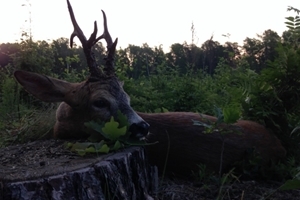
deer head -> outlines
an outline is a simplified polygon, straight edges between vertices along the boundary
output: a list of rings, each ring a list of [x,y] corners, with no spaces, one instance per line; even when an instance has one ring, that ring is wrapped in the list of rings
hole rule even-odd
[[[87,40],[76,21],[70,2],[67,0],[68,7],[72,23],[74,27],[74,31],[71,35],[70,40],[70,45],[72,48],[74,36],[78,37],[82,45],[89,69],[90,75],[86,81],[79,83],[71,83],[61,80],[38,74],[19,70],[15,71],[14,75],[18,82],[31,94],[45,102],[62,102],[56,112],[56,123],[54,129],[54,135],[59,138],[81,138],[86,137],[84,122],[95,119],[99,119],[103,121],[109,120],[111,116],[116,117],[119,109],[127,118],[132,135],[140,138],[146,136],[148,132],[149,126],[130,106],[130,98],[123,89],[123,83],[119,81],[115,74],[114,67],[114,56],[117,43],[117,38],[113,43],[107,27],[107,20],[104,11],[102,11],[104,20],[104,31],[102,35],[96,38],[97,32],[97,24],[95,20],[94,25],[94,30],[89,39]],[[93,45],[101,39],[105,39],[107,46],[107,56],[105,59],[105,66],[101,70],[97,65],[94,54],[92,50]]]

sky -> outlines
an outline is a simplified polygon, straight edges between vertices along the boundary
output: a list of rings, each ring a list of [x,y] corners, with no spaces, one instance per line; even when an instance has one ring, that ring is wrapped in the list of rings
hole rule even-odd
[[[78,23],[87,37],[89,37],[93,30],[93,22],[96,20],[98,24],[98,35],[102,35],[102,18],[101,9],[105,11],[108,19],[108,28],[113,39],[117,37],[119,40],[118,47],[125,48],[130,44],[141,46],[145,42],[151,47],[162,45],[165,52],[168,52],[171,45],[175,43],[192,42],[192,36],[191,27],[193,22],[195,30],[195,38],[194,43],[199,46],[211,37],[222,44],[227,41],[233,42],[237,42],[242,45],[243,41],[246,37],[255,38],[257,34],[261,34],[266,30],[270,29],[277,32],[280,36],[286,29],[285,23],[285,17],[290,16],[295,16],[295,12],[287,12],[287,7],[290,6],[300,9],[300,0],[276,0],[272,1],[266,0],[208,0],[204,1],[198,0],[178,0],[174,1],[156,0],[70,0]],[[34,40],[44,40],[49,41],[62,37],[69,38],[73,30],[67,7],[66,0],[0,0],[0,43],[20,41],[22,31],[29,31],[30,26],[32,34]],[[231,35],[228,37],[221,36],[229,34]],[[74,41],[79,44],[79,40]]]

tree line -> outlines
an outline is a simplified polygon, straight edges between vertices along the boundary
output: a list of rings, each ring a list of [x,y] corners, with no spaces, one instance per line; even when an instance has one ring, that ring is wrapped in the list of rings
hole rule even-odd
[[[212,38],[206,41],[199,47],[193,44],[181,43],[172,44],[170,47],[170,52],[166,53],[163,51],[162,46],[151,47],[146,43],[141,46],[130,45],[126,48],[117,50],[116,55],[116,65],[130,77],[136,79],[142,76],[148,76],[153,73],[157,72],[158,66],[163,65],[171,69],[178,69],[180,73],[185,73],[189,70],[201,70],[208,74],[213,75],[218,64],[221,60],[233,68],[237,68],[240,62],[247,62],[252,70],[258,72],[267,67],[267,61],[273,61],[278,56],[276,49],[279,43],[283,44],[292,43],[291,30],[284,32],[281,37],[275,32],[271,30],[267,30],[261,35],[257,35],[257,38],[246,38],[242,46],[234,42],[228,42],[221,44]],[[69,45],[69,39],[65,38],[60,38],[50,42],[42,41],[32,41],[31,39],[23,40],[19,43],[4,43],[0,44],[0,64],[1,68],[11,72],[16,69],[22,69],[36,72],[48,75],[55,75],[63,79],[69,72],[85,73],[86,69],[86,62],[82,48],[78,45],[71,49]],[[94,51],[100,66],[103,62],[102,61],[106,54],[105,44],[100,42],[95,45]]]

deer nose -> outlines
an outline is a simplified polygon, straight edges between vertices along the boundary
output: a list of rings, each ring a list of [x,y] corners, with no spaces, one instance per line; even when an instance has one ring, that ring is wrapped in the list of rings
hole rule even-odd
[[[146,122],[144,121],[142,121],[138,123],[133,123],[129,128],[130,133],[131,131],[131,137],[139,138],[143,138],[144,137],[148,134],[150,125]]]

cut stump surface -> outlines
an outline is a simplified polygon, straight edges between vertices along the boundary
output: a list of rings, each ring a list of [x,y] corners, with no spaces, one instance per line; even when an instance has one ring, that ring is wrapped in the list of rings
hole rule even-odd
[[[44,141],[37,141],[21,145],[11,146],[0,149],[0,200],[5,199],[98,199],[152,199],[152,195],[157,191],[157,185],[158,179],[156,167],[150,166],[145,158],[144,149],[140,147],[134,147],[128,148],[119,152],[105,155],[87,156],[82,157],[72,152],[68,151],[65,147],[65,141],[49,140]]]

